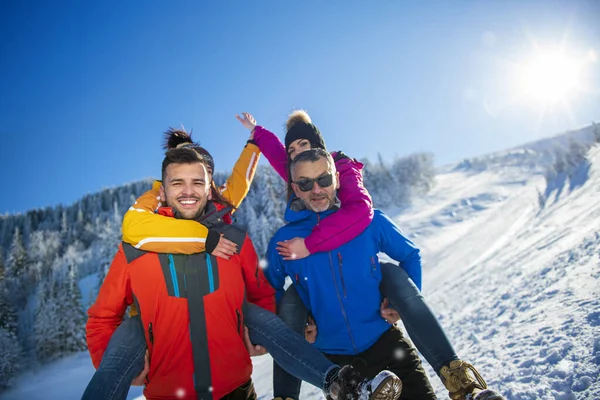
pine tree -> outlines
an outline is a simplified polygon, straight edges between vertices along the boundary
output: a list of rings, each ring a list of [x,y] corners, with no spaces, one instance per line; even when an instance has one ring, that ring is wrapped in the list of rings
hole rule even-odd
[[[5,277],[5,266],[3,254],[1,245],[0,247],[0,286],[3,282]]]
[[[34,334],[34,341],[38,360],[43,362],[52,360],[60,351],[60,342],[59,321],[56,319],[60,316],[55,295],[55,290],[56,286],[54,281],[51,279],[39,285],[37,297],[38,301],[35,313]]]
[[[16,335],[17,333],[17,315],[8,298],[8,294],[6,289],[3,284],[0,284],[0,328],[4,329],[11,332]]]
[[[0,328],[0,349],[2,349],[0,360],[0,391],[10,386],[12,379],[21,368],[22,352],[18,341],[14,333],[6,329]]]
[[[66,280],[62,290],[58,297],[60,300],[59,307],[65,310],[61,314],[62,323],[61,323],[64,341],[63,350],[64,354],[85,350],[86,346],[85,329],[85,325],[86,317],[81,304],[81,293],[77,283],[77,275],[75,266],[72,262],[68,267],[68,271]]]
[[[9,294],[17,310],[22,309],[26,304],[28,296],[35,287],[35,278],[31,270],[31,263],[23,246],[21,236],[18,228],[14,234],[11,248],[7,260],[7,265],[5,273],[6,287],[11,289]]]

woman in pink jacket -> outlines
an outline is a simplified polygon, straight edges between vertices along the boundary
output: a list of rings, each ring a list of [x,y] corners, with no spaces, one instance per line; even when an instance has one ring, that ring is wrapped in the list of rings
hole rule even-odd
[[[448,390],[452,399],[478,399],[495,400],[504,399],[498,393],[486,389],[486,384],[474,367],[458,358],[443,329],[421,294],[421,275],[409,276],[402,268],[390,263],[381,263],[383,278],[382,293],[385,298],[381,307],[382,317],[392,324],[401,319],[418,349],[434,369]],[[338,195],[341,205],[338,211],[322,221],[307,238],[296,238],[278,244],[278,250],[283,259],[300,259],[317,252],[328,252],[357,237],[370,224],[373,217],[373,205],[370,195],[363,185],[362,164],[340,152],[332,152],[340,180]],[[288,183],[288,197],[292,195],[288,164],[298,153],[313,148],[326,148],[322,135],[305,111],[297,110],[290,115],[286,124],[285,145],[273,133],[256,123],[252,115],[245,113],[237,119],[248,129],[253,131],[255,142],[277,173]],[[306,330],[307,339],[316,337],[316,327],[292,284],[278,304],[278,315],[299,334]],[[273,385],[275,400],[298,400],[301,381],[287,373],[274,362]],[[388,299],[391,304],[394,308],[388,308]]]

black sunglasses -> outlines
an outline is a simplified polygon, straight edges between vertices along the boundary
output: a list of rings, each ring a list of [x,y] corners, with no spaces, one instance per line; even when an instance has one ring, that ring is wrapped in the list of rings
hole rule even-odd
[[[323,175],[317,178],[311,179],[307,179],[309,178],[299,180],[294,182],[302,192],[307,192],[313,189],[315,181],[321,188],[326,188],[332,185],[333,181],[333,174],[329,173],[330,174]]]

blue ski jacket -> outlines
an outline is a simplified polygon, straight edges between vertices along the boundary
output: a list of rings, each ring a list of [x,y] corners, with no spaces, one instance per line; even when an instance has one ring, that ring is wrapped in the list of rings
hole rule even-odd
[[[288,224],[281,228],[270,241],[267,252],[267,266],[264,271],[267,278],[276,291],[278,301],[284,292],[285,278],[290,277],[304,303],[314,317],[318,327],[318,333],[315,345],[320,351],[329,354],[351,355],[360,353],[371,347],[390,326],[380,315],[380,307],[382,296],[379,288],[382,276],[377,254],[381,251],[398,262],[420,289],[421,285],[421,262],[419,250],[384,213],[376,209],[371,223],[359,236],[330,252],[315,253],[303,259],[286,261],[276,252],[277,242],[299,237],[307,237],[315,226],[323,219],[332,214],[335,210],[318,213],[309,210],[293,211],[289,203],[285,213],[285,218]]]

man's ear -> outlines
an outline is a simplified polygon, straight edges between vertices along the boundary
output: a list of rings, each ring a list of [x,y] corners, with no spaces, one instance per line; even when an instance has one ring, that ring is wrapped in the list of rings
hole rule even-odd
[[[166,197],[165,192],[164,185],[161,185],[159,189],[160,199],[161,203],[164,205],[166,205]]]
[[[339,176],[339,172],[337,171],[336,170],[335,176],[336,184],[335,189],[338,190],[339,190],[340,184]]]

